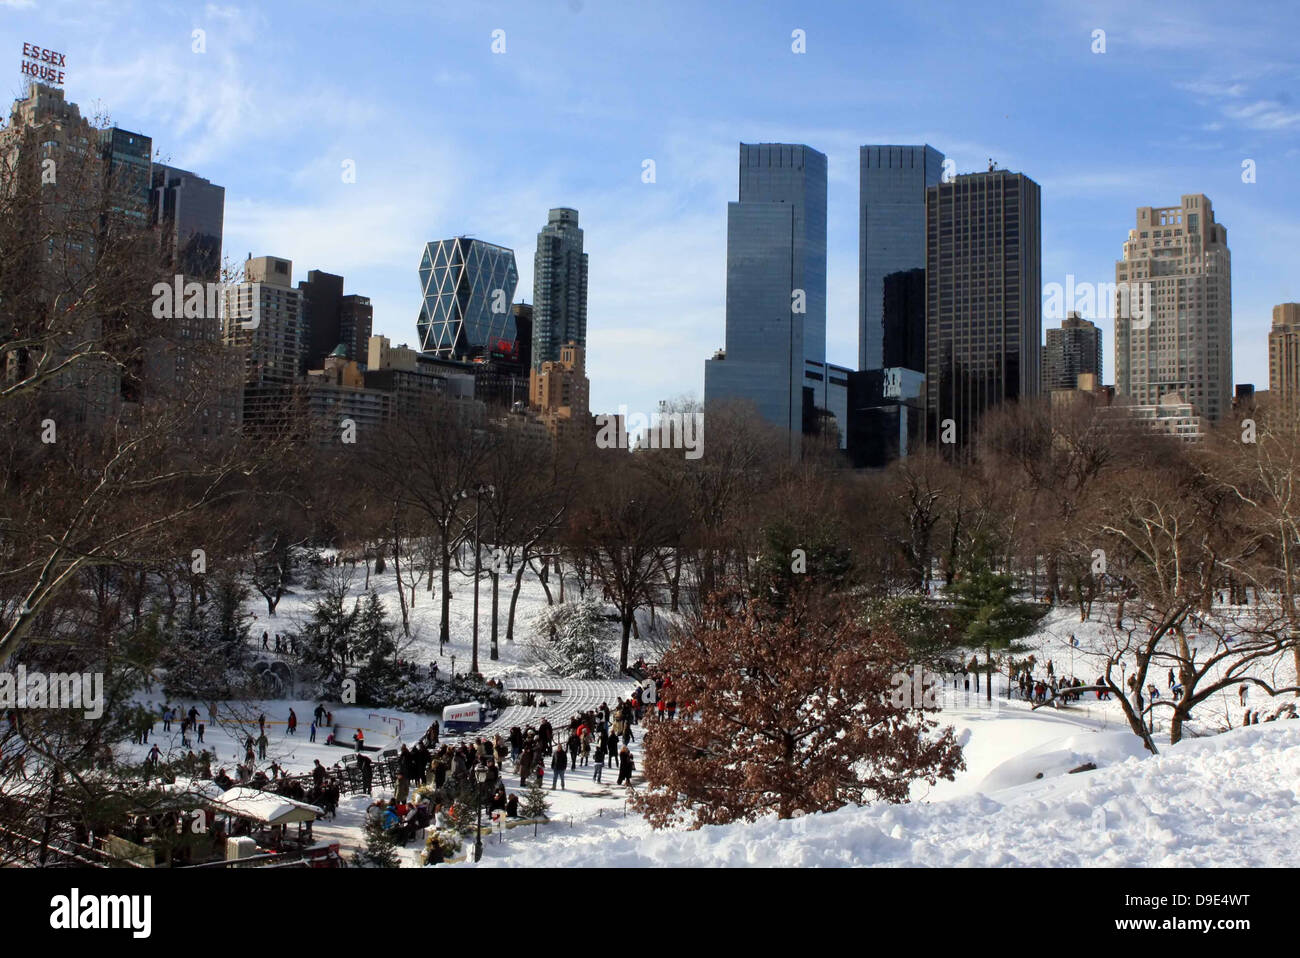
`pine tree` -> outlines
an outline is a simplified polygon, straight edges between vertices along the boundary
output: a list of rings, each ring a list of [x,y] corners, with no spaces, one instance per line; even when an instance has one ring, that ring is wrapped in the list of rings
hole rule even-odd
[[[303,658],[307,663],[316,667],[326,690],[336,688],[346,676],[347,664],[354,654],[357,641],[357,629],[361,614],[359,600],[354,600],[349,610],[348,605],[349,581],[347,577],[339,576],[329,584],[324,594],[315,602],[310,619],[304,631]]]
[[[536,783],[536,779],[528,788],[519,809],[520,817],[524,819],[547,819],[550,803],[545,789]]]
[[[564,602],[543,611],[535,621],[533,651],[538,660],[553,674],[573,678],[597,679],[616,674],[616,665],[610,651],[615,637],[604,616],[603,607],[589,591],[576,602]]]
[[[969,558],[963,575],[948,590],[955,601],[957,617],[966,646],[985,651],[986,701],[992,698],[993,650],[1014,655],[1029,649],[1018,641],[1031,634],[1042,612],[1034,604],[1017,600],[1013,576],[997,572],[993,567],[988,546],[978,543]]]
[[[354,857],[354,863],[360,867],[393,868],[399,867],[400,859],[396,850],[397,842],[392,832],[384,829],[379,820],[367,819],[364,829],[366,843],[364,849],[359,849]]]
[[[445,827],[463,835],[472,835],[476,829],[478,820],[477,809],[473,799],[472,791],[466,789],[457,795],[444,811],[443,816]]]

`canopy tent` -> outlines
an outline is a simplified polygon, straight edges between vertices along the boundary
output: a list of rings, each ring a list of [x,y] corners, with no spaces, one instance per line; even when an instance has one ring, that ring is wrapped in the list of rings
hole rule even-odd
[[[215,781],[195,779],[188,781],[180,781],[162,785],[162,792],[180,798],[186,801],[192,800],[201,804],[205,804],[220,797],[224,791]]]
[[[276,794],[238,785],[211,800],[212,807],[219,812],[257,821],[267,825],[281,825],[299,822],[312,822],[324,812],[318,807]]]

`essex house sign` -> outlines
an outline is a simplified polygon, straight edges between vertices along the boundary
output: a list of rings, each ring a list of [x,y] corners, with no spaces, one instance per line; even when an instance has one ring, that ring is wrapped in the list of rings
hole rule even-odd
[[[21,70],[23,75],[32,80],[49,84],[64,85],[66,61],[65,54],[28,43],[23,43]]]

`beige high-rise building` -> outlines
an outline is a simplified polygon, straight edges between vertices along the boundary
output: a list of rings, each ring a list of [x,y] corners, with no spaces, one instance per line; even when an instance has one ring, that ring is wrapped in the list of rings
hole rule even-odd
[[[1215,423],[1231,410],[1232,392],[1231,269],[1225,227],[1215,222],[1211,201],[1202,194],[1182,195],[1179,207],[1138,207],[1136,228],[1130,230],[1121,261],[1116,262],[1115,359],[1116,395],[1137,405],[1158,406],[1163,396],[1175,392],[1203,418]]]
[[[1269,335],[1269,402],[1276,409],[1292,416],[1300,412],[1300,303],[1283,303],[1273,308],[1271,329]]]
[[[560,360],[547,360],[530,371],[530,403],[553,436],[566,432],[589,429],[591,424],[589,408],[589,382],[585,372],[585,347],[571,340],[559,348]]]

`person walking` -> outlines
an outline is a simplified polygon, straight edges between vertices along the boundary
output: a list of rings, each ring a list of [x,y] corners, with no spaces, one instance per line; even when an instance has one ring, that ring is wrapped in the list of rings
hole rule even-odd
[[[267,756],[267,749],[269,741],[264,731],[257,738],[258,760],[265,760]]]
[[[317,741],[317,731],[318,727],[316,721],[313,721],[309,728],[309,742],[314,743]]]
[[[619,775],[616,784],[620,785],[627,784],[630,788],[631,782],[632,774],[635,769],[635,765],[629,748],[625,746],[619,751]]]
[[[296,711],[290,707],[287,725],[287,731],[289,735],[293,735],[296,733],[297,721]]]
[[[357,728],[353,738],[355,744],[356,752],[361,753],[364,748],[364,734],[361,728]]]
[[[557,746],[554,751],[551,758],[552,782],[551,790],[555,790],[556,782],[558,781],[562,790],[565,789],[564,775],[567,763],[567,757],[565,749],[561,746]]]
[[[605,765],[606,749],[605,740],[602,736],[595,749],[593,774],[592,779],[596,782],[602,782],[602,776]]]

